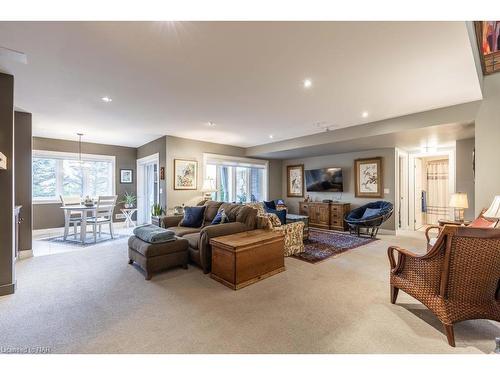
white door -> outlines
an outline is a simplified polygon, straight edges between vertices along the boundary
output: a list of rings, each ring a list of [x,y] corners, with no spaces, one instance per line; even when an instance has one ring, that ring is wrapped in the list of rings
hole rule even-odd
[[[159,180],[158,176],[159,166],[159,154],[156,154],[137,160],[137,224],[139,225],[151,223],[151,209],[153,205],[159,202]]]
[[[398,228],[402,230],[407,230],[409,226],[408,219],[409,212],[408,195],[408,154],[399,150],[398,151],[398,195],[397,199],[398,207]]]
[[[414,216],[415,230],[420,229],[423,225],[422,199],[423,183],[423,178],[422,159],[418,158],[415,158],[415,177],[414,181],[415,185],[414,208]]]

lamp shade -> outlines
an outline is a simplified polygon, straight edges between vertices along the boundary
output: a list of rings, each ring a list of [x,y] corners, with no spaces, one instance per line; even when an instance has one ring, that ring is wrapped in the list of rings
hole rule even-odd
[[[460,192],[456,193],[452,193],[449,204],[450,207],[462,209],[468,208],[468,203],[467,194],[465,193]]]
[[[493,201],[487,211],[483,213],[483,216],[487,218],[499,218],[500,220],[500,195],[496,195],[498,196],[495,196]]]
[[[204,180],[203,185],[201,191],[204,192],[213,192],[217,191],[215,181],[212,179],[208,178]]]

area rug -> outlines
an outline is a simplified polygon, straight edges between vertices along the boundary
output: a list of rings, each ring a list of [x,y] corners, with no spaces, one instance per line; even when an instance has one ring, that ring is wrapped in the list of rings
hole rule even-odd
[[[73,235],[68,235],[65,241],[63,235],[49,237],[40,239],[41,241],[45,241],[62,245],[65,245],[73,247],[88,247],[96,245],[105,242],[110,242],[126,237],[123,235],[117,234],[116,233],[112,239],[109,234],[105,234],[103,233],[101,237],[97,236],[96,242],[94,244],[93,235],[87,235],[86,241],[85,245],[80,242],[80,235],[78,234],[76,240]]]
[[[291,256],[297,259],[314,264],[325,260],[333,256],[338,255],[344,252],[367,244],[376,240],[377,239],[359,237],[344,233],[318,230],[310,228],[308,240],[304,241],[305,251],[301,253]]]

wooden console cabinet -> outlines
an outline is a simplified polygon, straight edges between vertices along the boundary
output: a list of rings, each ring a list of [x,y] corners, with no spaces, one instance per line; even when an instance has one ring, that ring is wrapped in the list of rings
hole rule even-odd
[[[309,226],[325,229],[343,231],[348,230],[347,224],[344,221],[344,217],[350,210],[350,203],[332,202],[333,203],[314,202],[299,202],[299,211],[300,215],[309,216]]]

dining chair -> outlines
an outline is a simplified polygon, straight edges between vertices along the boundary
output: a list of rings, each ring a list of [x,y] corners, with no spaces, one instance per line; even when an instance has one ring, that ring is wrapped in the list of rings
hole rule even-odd
[[[77,235],[77,225],[81,224],[82,218],[82,211],[68,211],[65,215],[64,241],[66,240],[70,226],[73,224],[74,234],[75,240]],[[81,198],[77,196],[66,196],[60,195],[60,199],[63,206],[80,205],[81,203]]]
[[[97,241],[97,225],[99,228],[99,238],[101,235],[101,228],[103,224],[109,224],[111,238],[114,238],[113,221],[112,223],[113,215],[113,211],[116,204],[117,194],[112,196],[99,196],[95,213],[95,216],[87,219],[88,224],[93,226],[94,243],[98,242]]]

